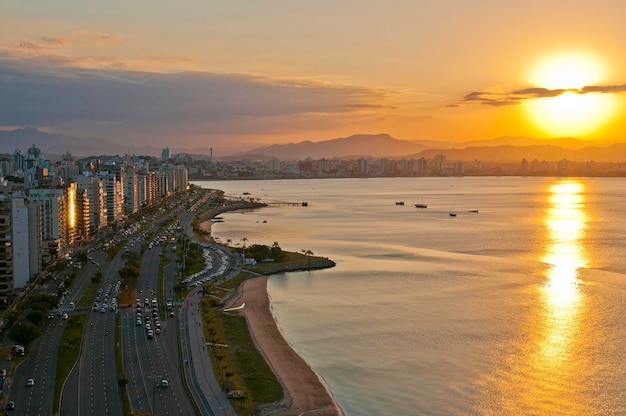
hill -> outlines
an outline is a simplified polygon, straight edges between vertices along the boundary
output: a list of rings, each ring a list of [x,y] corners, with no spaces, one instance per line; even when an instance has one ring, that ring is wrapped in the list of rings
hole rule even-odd
[[[366,134],[358,134],[343,138],[339,138],[316,142],[308,141],[293,143],[267,146],[251,150],[248,154],[263,155],[286,160],[295,160],[309,158],[317,159],[324,158],[373,157],[397,157],[422,151],[433,147],[442,148],[448,146],[444,143],[435,141],[419,142],[396,139],[387,134],[370,135]]]

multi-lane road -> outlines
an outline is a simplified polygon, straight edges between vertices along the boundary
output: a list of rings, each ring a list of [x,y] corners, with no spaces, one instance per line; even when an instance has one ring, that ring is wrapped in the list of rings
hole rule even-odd
[[[154,224],[166,224],[163,217],[145,221],[143,227],[136,226],[127,238],[136,242],[120,250],[112,260],[107,260],[107,254],[100,250],[92,251],[88,261],[79,273],[64,302],[43,327],[42,334],[28,353],[28,358],[19,365],[8,380],[4,390],[17,405],[11,414],[20,415],[53,414],[57,360],[61,337],[67,323],[64,314],[88,314],[87,323],[84,331],[80,356],[62,388],[60,406],[60,415],[95,415],[120,416],[124,414],[120,389],[126,393],[131,412],[158,415],[236,415],[213,375],[202,332],[202,324],[199,317],[197,292],[192,292],[186,300],[166,309],[165,303],[174,296],[174,287],[178,281],[177,256],[168,244],[152,244],[150,249],[143,251],[140,275],[135,285],[135,299],[129,304],[110,306],[101,311],[102,299],[93,307],[75,309],[101,264],[103,275],[100,298],[106,293],[110,303],[120,289],[119,270],[125,265],[124,252],[131,251],[139,252],[151,241],[144,241],[147,237],[164,231]],[[177,212],[183,232],[193,236],[190,224],[196,213],[179,210],[183,203],[174,206],[170,204],[161,213],[170,218]],[[160,261],[163,253],[171,262],[164,270],[164,280],[160,281]],[[120,349],[122,354],[123,374],[118,374],[116,353]],[[215,255],[213,259],[213,267],[218,269],[225,258]],[[34,386],[27,386],[27,380],[33,378]]]

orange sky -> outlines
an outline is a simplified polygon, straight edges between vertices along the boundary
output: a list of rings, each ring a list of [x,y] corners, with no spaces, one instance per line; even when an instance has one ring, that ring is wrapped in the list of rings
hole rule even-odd
[[[0,93],[8,99],[0,103],[0,129],[27,125],[73,135],[105,138],[122,143],[148,143],[191,149],[198,146],[232,149],[305,140],[318,141],[360,133],[388,133],[397,138],[461,141],[509,136],[544,138],[570,136],[599,141],[623,140],[626,61],[621,42],[626,36],[622,18],[626,13],[626,4],[619,1],[570,2],[446,1],[406,1],[372,2],[351,0],[310,2],[276,1],[263,2],[147,1],[124,2],[115,0],[97,5],[67,0],[52,3],[42,0],[0,5]]]

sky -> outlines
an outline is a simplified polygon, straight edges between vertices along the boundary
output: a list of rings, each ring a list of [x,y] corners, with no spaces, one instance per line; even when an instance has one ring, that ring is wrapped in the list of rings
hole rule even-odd
[[[460,142],[505,136],[542,138],[573,137],[600,142],[626,141],[626,49],[622,46],[626,35],[626,1],[550,1],[344,0],[306,2],[293,0],[243,1],[176,0],[86,2],[82,0],[0,0],[0,130],[31,126],[45,131],[139,146],[166,146],[179,151],[211,147],[222,153],[275,144],[325,140],[353,135],[387,133],[398,139]]]

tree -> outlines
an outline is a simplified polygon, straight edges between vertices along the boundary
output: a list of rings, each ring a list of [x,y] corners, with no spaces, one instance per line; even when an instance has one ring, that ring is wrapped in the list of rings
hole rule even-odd
[[[241,239],[242,245],[242,256],[245,260],[245,255],[246,243],[248,240],[245,236]]]
[[[27,319],[33,324],[38,327],[41,327],[46,317],[46,315],[42,310],[36,309],[32,309],[26,316]]]
[[[277,262],[282,260],[284,256],[284,252],[283,251],[280,247],[278,243],[279,242],[274,242],[271,247],[270,250],[269,257],[273,259],[273,260]]]
[[[40,330],[33,323],[29,322],[18,322],[13,326],[9,332],[9,337],[18,344],[26,346],[36,339],[40,334]]]
[[[308,260],[308,264],[310,265],[311,259],[311,255],[312,257],[314,253],[310,250],[307,250],[303,249],[302,252],[306,257],[307,255]]]
[[[121,278],[128,281],[132,281],[138,278],[140,271],[138,268],[131,265],[127,265],[118,271]]]

